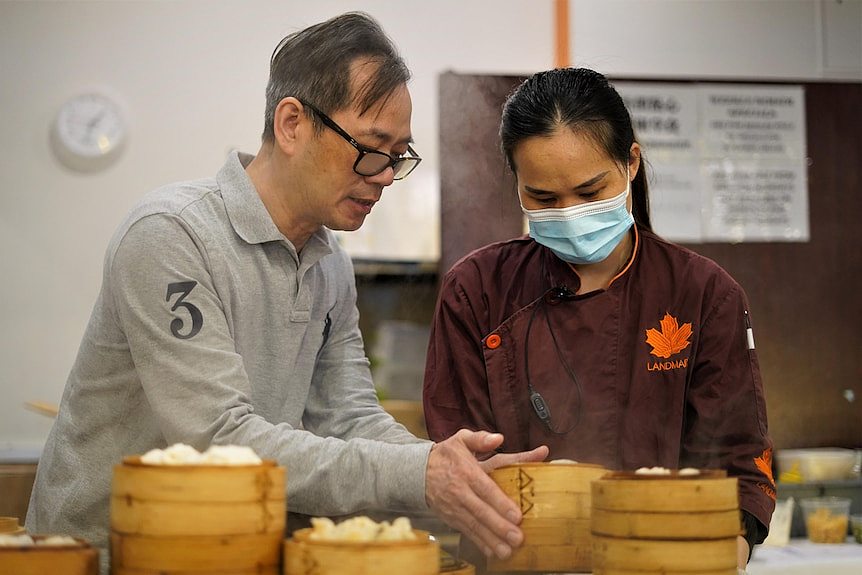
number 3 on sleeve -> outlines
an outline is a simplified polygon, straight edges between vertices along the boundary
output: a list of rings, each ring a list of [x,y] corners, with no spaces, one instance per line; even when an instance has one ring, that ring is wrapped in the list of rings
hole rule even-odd
[[[171,332],[176,338],[183,339],[188,339],[194,336],[201,330],[203,323],[203,317],[200,309],[188,302],[184,301],[197,284],[195,281],[169,283],[167,287],[166,302],[170,301],[172,295],[179,293],[180,294],[173,306],[171,307],[171,311],[176,311],[178,307],[184,307],[190,315],[192,324],[190,330],[186,335],[180,332],[184,325],[184,321],[178,317],[172,320],[170,326]]]

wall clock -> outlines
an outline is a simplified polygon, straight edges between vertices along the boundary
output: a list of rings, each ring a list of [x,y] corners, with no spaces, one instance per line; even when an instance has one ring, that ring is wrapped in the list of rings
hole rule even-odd
[[[78,172],[92,172],[107,168],[119,157],[127,139],[127,126],[121,108],[115,100],[106,94],[98,92],[90,92],[71,97],[62,104],[51,128],[51,144],[56,157],[65,166]]]

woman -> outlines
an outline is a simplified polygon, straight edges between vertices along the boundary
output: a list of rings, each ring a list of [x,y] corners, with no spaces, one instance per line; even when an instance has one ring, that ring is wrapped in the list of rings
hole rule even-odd
[[[503,152],[516,177],[519,199],[530,226],[530,236],[493,244],[464,257],[445,276],[436,311],[425,374],[424,403],[430,438],[440,441],[463,427],[503,433],[505,451],[522,451],[548,444],[551,458],[567,458],[626,470],[644,466],[722,468],[739,479],[743,537],[739,537],[739,566],[744,567],[753,544],[763,541],[774,506],[775,494],[762,386],[750,328],[747,299],[741,287],[714,262],[662,239],[651,231],[644,160],[622,98],[600,73],[585,69],[559,69],[535,74],[516,89],[505,104],[500,131]]]

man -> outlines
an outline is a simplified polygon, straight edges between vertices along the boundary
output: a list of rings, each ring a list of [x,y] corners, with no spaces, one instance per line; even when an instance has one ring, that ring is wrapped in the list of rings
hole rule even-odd
[[[545,459],[545,447],[523,454],[497,455],[479,464],[474,454],[492,453],[502,442],[501,435],[463,431],[436,445],[416,439],[382,410],[376,400],[359,330],[352,264],[329,230],[357,230],[388,184],[409,174],[420,161],[411,147],[409,71],[376,21],[352,12],[285,37],[272,57],[262,145],[256,157],[232,153],[216,178],[175,184],[154,191],[133,210],[111,241],[106,256],[102,289],[64,392],[60,412],[42,455],[26,524],[34,532],[72,534],[106,547],[111,469],[124,456],[183,441],[201,450],[212,444],[241,444],[288,467],[290,510],[312,515],[337,515],[364,509],[419,510],[429,507],[479,544],[486,553],[506,557],[522,540],[519,509],[487,478],[486,470],[512,461]]]

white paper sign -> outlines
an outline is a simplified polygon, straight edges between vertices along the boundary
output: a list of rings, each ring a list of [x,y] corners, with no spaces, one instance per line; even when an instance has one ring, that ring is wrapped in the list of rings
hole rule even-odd
[[[700,89],[703,144],[702,155],[711,158],[771,158],[800,159],[806,156],[806,136],[804,120],[804,93],[801,87],[755,87],[740,85],[701,85]]]
[[[699,153],[698,148],[698,95],[689,85],[672,84],[620,83],[615,85],[623,99],[630,113],[638,141],[648,152],[648,158],[662,158],[697,157]]]
[[[703,163],[705,193],[703,237],[705,241],[727,241],[731,242],[779,240],[784,241],[805,241],[809,240],[806,165],[804,161],[791,162],[784,160],[778,161],[726,160]]]
[[[698,163],[674,163],[666,162],[660,164],[653,171],[649,182],[650,212],[653,229],[661,236],[681,242],[701,242],[703,235],[702,198],[701,171]]]
[[[650,169],[650,199],[652,224],[657,233],[671,240],[686,242],[717,241],[805,241],[809,240],[804,90],[799,86],[759,86],[728,84],[689,84],[617,82],[615,86],[626,103]]]

